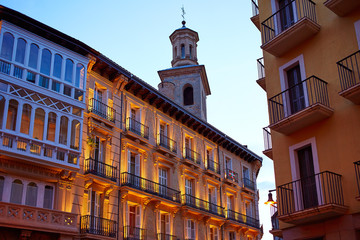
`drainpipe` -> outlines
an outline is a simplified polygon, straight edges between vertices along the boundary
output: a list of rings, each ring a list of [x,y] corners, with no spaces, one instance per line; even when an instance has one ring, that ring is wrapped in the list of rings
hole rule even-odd
[[[217,145],[217,151],[219,166],[221,176],[222,175],[220,161],[219,145],[218,147]],[[223,207],[222,196],[222,186],[220,183],[220,206]],[[223,240],[224,238],[224,225],[222,225],[221,228],[221,239]],[[224,213],[225,215],[225,212]]]
[[[120,215],[123,216],[123,211],[121,203],[121,193],[120,189],[119,187],[118,193],[118,230],[118,234],[117,239],[120,240]],[[119,138],[120,145],[119,162],[119,168],[118,172],[119,180],[119,186],[120,188],[121,182],[121,150],[122,138],[122,134],[120,131]],[[120,129],[122,129],[122,122],[123,113],[122,109],[123,103],[123,93],[121,90],[121,98],[120,109],[121,107],[120,114]]]

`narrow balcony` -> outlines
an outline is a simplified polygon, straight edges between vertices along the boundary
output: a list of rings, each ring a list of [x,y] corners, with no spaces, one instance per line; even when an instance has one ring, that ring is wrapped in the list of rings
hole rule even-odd
[[[201,159],[200,154],[187,147],[185,147],[184,150],[184,161],[191,164],[195,164],[199,166],[201,165]]]
[[[182,204],[186,206],[207,212],[221,217],[225,217],[225,213],[224,208],[215,204],[195,197],[191,195],[185,194],[183,194],[182,197]]]
[[[254,182],[247,178],[243,178],[243,187],[249,189],[253,191],[255,191],[255,182]]]
[[[123,226],[123,239],[126,240],[145,240],[147,235],[147,233],[146,229],[139,228],[137,227],[127,225],[129,226]]]
[[[89,104],[88,109],[89,113],[93,113],[96,115],[113,123],[115,123],[115,117],[116,111],[112,108],[98,100],[94,98],[92,98],[89,100]]]
[[[266,91],[265,73],[264,60],[263,58],[262,58],[258,58],[260,59],[257,59],[258,78],[257,83],[262,89]]]
[[[157,135],[159,136],[158,137],[157,144],[160,150],[164,149],[166,153],[170,153],[171,155],[175,156],[177,152],[177,142],[174,140],[161,133]]]
[[[342,176],[338,174],[326,171],[297,180],[277,187],[277,192],[278,208],[279,214],[278,219],[287,223],[298,224],[307,223],[315,221],[321,221],[328,218],[344,214],[349,209],[344,204],[344,200],[341,180]]]
[[[105,178],[115,182],[117,181],[117,167],[112,166],[99,161],[95,159],[90,158],[85,160],[85,174],[91,174]]]
[[[219,163],[216,162],[211,159],[206,159],[205,166],[206,170],[209,170],[216,174],[220,175],[220,167]]]
[[[103,218],[90,215],[83,215],[85,216],[81,216],[80,225],[80,233],[83,234],[87,234],[103,236],[114,238],[116,238],[117,232],[117,225],[116,221],[111,220]]]
[[[360,6],[360,1],[354,0],[328,0],[324,2],[324,5],[332,11],[339,16],[345,16],[352,11],[356,9]]]
[[[272,144],[271,133],[269,128],[268,127],[264,127],[266,128],[263,128],[264,146],[264,149],[263,154],[270,158],[271,159],[273,159]]]
[[[16,204],[4,202],[0,202],[0,225],[4,226],[5,225],[19,228],[24,229],[28,228],[34,230],[42,231],[59,232],[71,234],[78,234],[77,219],[77,214],[42,208],[27,206]]]
[[[270,129],[287,135],[320,121],[324,120],[332,115],[333,111],[330,106],[327,89],[327,83],[315,76],[312,76],[308,78],[282,92],[273,97],[268,100],[270,120]]]
[[[339,95],[351,101],[356,104],[360,104],[360,51],[357,51],[349,56],[337,62],[341,88]]]
[[[230,169],[227,169],[226,167],[225,174],[225,179],[228,180],[233,181],[231,182],[239,183],[238,173]]]
[[[172,235],[163,233],[158,233],[157,236],[157,240],[176,240],[178,239],[177,236]]]
[[[315,3],[310,0],[293,0],[281,8],[267,19],[261,23],[262,41],[262,49],[277,57],[279,57],[300,44],[314,35],[320,30],[320,25],[317,24],[316,15]]]
[[[355,171],[356,175],[357,187],[358,191],[357,194],[356,199],[360,201],[360,161],[356,161],[358,162],[354,162]]]
[[[256,219],[252,217],[228,209],[227,212],[227,219],[230,220],[238,222],[255,228],[260,229],[260,225],[259,220]]]
[[[137,189],[150,194],[178,203],[180,203],[180,191],[176,190],[144,178],[142,178],[133,174],[127,172],[123,172],[121,175],[121,186],[127,186],[132,188]]]
[[[252,17],[250,18],[254,25],[260,30],[260,25],[259,14],[258,1],[256,0],[251,0],[252,4]]]
[[[142,138],[149,139],[149,127],[134,119],[135,118],[128,117],[126,121],[126,130],[129,132],[136,134],[137,136],[141,136]]]

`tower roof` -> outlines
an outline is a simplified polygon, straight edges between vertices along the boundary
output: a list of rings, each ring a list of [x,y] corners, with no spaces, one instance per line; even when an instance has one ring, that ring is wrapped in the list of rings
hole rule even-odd
[[[178,34],[182,34],[187,33],[194,36],[196,42],[199,41],[199,37],[197,32],[189,28],[188,28],[185,26],[186,22],[184,21],[182,21],[183,26],[182,27],[175,30],[169,37],[172,43],[173,41]]]

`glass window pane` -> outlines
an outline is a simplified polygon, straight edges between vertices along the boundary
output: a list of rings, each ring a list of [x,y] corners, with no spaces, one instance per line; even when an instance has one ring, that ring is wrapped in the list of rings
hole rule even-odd
[[[71,145],[70,147],[74,149],[79,150],[80,136],[80,130],[81,126],[79,121],[75,120],[72,121],[71,138]]]
[[[65,85],[64,86],[63,94],[71,97],[71,92],[72,88]]]
[[[49,85],[49,78],[45,77],[40,75],[39,80],[39,86],[43,87],[48,89]]]
[[[68,59],[66,61],[65,77],[65,81],[72,83],[73,71],[73,66],[74,64],[72,60]]]
[[[16,127],[17,112],[18,108],[18,102],[12,99],[12,100],[9,101],[9,104],[7,118],[6,129],[12,130],[15,131]]]
[[[28,66],[33,68],[36,69],[37,69],[38,56],[39,48],[36,44],[31,44],[30,48],[29,61]]]
[[[55,140],[56,123],[56,114],[52,112],[50,112],[48,118],[48,123],[47,136],[47,140],[52,141],[54,142]]]
[[[27,185],[26,196],[25,204],[31,206],[36,206],[37,200],[37,185],[34,183],[32,182]]]
[[[19,63],[24,64],[25,53],[26,45],[26,41],[24,39],[20,38],[19,38],[17,42],[17,47],[16,52],[15,61]]]
[[[75,89],[74,99],[78,100],[79,101],[83,101],[83,91]]]
[[[60,122],[60,126],[59,143],[62,144],[67,145],[67,141],[68,125],[68,118],[64,116],[62,116]]]
[[[3,176],[0,176],[0,201],[2,201],[2,198],[4,186],[4,180],[5,180]]]
[[[52,209],[53,201],[53,187],[51,186],[45,186],[44,196],[44,200],[43,203],[44,203],[43,207],[48,209]]]
[[[43,49],[42,53],[41,64],[40,72],[49,76],[50,75],[51,59],[51,52],[47,49]]]
[[[54,63],[53,76],[59,78],[61,78],[62,63],[62,59],[63,59],[61,55],[57,54],[55,54]]]
[[[85,69],[83,65],[79,64],[77,64],[76,71],[76,78],[75,85],[76,87],[80,87],[82,90],[84,86],[85,74]]]
[[[22,203],[23,185],[21,181],[17,179],[13,181],[11,189],[10,201],[11,203],[20,204]]]
[[[5,103],[5,99],[1,94],[0,96],[0,130],[2,127],[4,113]]]
[[[51,88],[53,91],[60,92],[60,83],[53,80],[52,83],[52,87]]]
[[[34,125],[33,138],[41,140],[43,140],[44,124],[45,115],[45,111],[43,109],[39,108],[35,110],[35,118]]]
[[[2,45],[1,52],[1,57],[5,58],[6,59],[11,61],[12,59],[12,55],[14,44],[14,39],[13,35],[7,32],[5,34],[4,32]]]
[[[31,117],[31,113],[32,107],[28,104],[24,104],[23,106],[23,110],[22,114],[21,123],[20,132],[25,134],[29,134],[30,123]]]

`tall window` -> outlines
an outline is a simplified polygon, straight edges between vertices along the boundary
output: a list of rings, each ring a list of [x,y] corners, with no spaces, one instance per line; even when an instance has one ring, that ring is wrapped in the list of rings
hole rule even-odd
[[[243,178],[250,180],[250,176],[249,169],[247,167],[243,167]]]
[[[140,206],[136,205],[130,205],[129,208],[129,220],[128,225],[129,229],[127,229],[127,233],[128,239],[141,239],[140,236],[141,238],[139,231],[134,228],[140,228]]]
[[[229,234],[229,240],[235,240],[236,239],[235,235],[236,236],[234,231],[230,231]]]
[[[190,86],[188,86],[184,89],[183,96],[184,105],[186,106],[189,105],[193,105],[194,103],[193,92],[193,88],[190,84]]]
[[[25,54],[26,45],[26,41],[24,39],[20,38],[19,38],[17,42],[17,46],[16,51],[15,61],[19,63],[24,64]]]
[[[5,34],[4,32],[2,45],[1,52],[1,57],[2,57],[10,61],[12,60],[12,56],[14,44],[14,36],[11,34],[7,32]]]
[[[80,128],[81,128],[80,122],[76,120],[74,120],[72,121],[71,136],[71,148],[75,149],[79,149],[80,140],[81,136]]]
[[[159,193],[162,195],[166,196],[167,192],[167,188],[166,185],[167,187],[168,178],[167,173],[168,173],[167,169],[163,168],[159,168],[159,183],[161,186],[159,188]]]
[[[23,185],[22,181],[18,179],[17,179],[13,181],[11,189],[10,200],[11,203],[20,204],[22,203]]]
[[[26,196],[25,204],[31,206],[36,206],[37,200],[37,196],[38,188],[36,184],[32,182],[27,185]]]
[[[2,176],[0,176],[0,201],[2,201],[3,192],[4,188],[4,184],[5,178]]]
[[[62,116],[60,120],[60,126],[59,143],[62,144],[67,145],[67,141],[68,125],[68,118],[64,116]]]
[[[217,240],[219,239],[218,228],[214,226],[210,226],[210,240]]]
[[[43,207],[48,209],[52,209],[53,207],[53,194],[54,190],[52,186],[47,186],[49,185],[45,186],[44,195]]]
[[[54,61],[53,76],[59,78],[61,78],[62,62],[63,59],[61,55],[57,54],[55,54]]]
[[[35,118],[34,125],[33,138],[41,140],[43,140],[44,127],[45,113],[43,109],[39,108],[37,108],[35,112]]]
[[[303,84],[301,84],[301,79],[300,66],[298,65],[286,71],[289,91],[289,98],[290,104],[291,114],[293,114],[305,108],[305,98],[304,93]]]
[[[185,180],[185,192],[187,195],[191,195],[191,197],[194,193],[193,184],[194,186],[193,182],[195,181],[191,180],[193,179],[187,178]]]
[[[185,57],[185,46],[183,43],[181,46],[181,58],[184,59]]]
[[[65,77],[65,81],[70,82],[68,83],[72,83],[73,74],[73,70],[74,64],[72,60],[68,59],[66,59]]]
[[[294,24],[294,12],[291,0],[279,0],[279,9],[281,28],[280,30],[283,31],[285,30]]]
[[[195,239],[195,221],[191,219],[187,219],[186,222],[186,239],[196,240]]]
[[[0,96],[0,129],[2,128],[3,120],[4,113],[5,103],[5,99],[1,94]]]
[[[47,140],[52,141],[54,142],[55,140],[56,124],[56,117],[57,117],[55,113],[51,112],[50,112],[48,116],[48,120],[47,133]]]
[[[162,238],[160,239],[168,239],[166,238],[165,238],[165,234],[170,234],[170,214],[166,213],[160,213],[160,233],[162,234]]]
[[[32,43],[30,47],[29,61],[28,66],[32,68],[37,69],[38,57],[39,52],[39,48],[36,44]]]
[[[32,107],[28,104],[24,104],[23,106],[23,110],[22,114],[21,123],[20,132],[25,134],[29,134],[29,132],[31,116]]]
[[[17,112],[18,108],[18,103],[17,101],[12,99],[12,100],[9,101],[9,105],[8,109],[7,120],[6,127],[7,129],[15,131],[16,127]]]
[[[100,141],[102,140],[97,136],[95,136],[95,145],[94,154],[94,158],[96,161],[103,162],[103,157],[104,145],[104,141]]]
[[[85,69],[83,65],[78,63],[76,67],[76,73],[75,86],[81,88],[85,87],[84,86],[85,76]]]
[[[51,61],[51,52],[47,49],[43,49],[42,52],[41,63],[40,72],[44,74],[49,76],[50,75]]]

